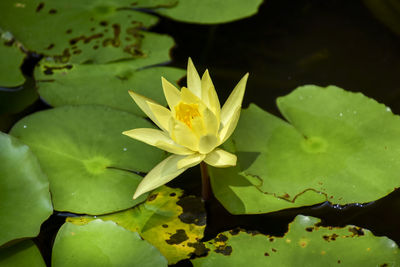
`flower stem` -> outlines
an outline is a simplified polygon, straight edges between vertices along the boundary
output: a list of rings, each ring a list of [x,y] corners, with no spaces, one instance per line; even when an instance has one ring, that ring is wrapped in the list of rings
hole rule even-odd
[[[212,196],[212,192],[211,188],[209,174],[208,176],[207,164],[203,162],[201,162],[200,165],[202,181],[202,197],[204,201],[206,201],[210,200]]]

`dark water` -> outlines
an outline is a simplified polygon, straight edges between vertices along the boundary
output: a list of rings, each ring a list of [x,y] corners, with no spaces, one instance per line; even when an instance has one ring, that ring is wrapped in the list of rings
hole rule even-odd
[[[178,45],[172,52],[174,66],[185,68],[188,56],[192,57],[200,73],[208,67],[220,96],[225,99],[244,73],[251,72],[245,96],[244,107],[251,102],[276,115],[280,115],[274,102],[277,97],[287,94],[300,85],[313,84],[322,86],[335,85],[350,91],[360,92],[389,106],[395,114],[400,114],[400,37],[379,21],[361,1],[328,0],[322,1],[303,0],[299,1],[281,0],[267,0],[261,7],[258,15],[241,21],[214,26],[183,24],[164,19],[154,30],[172,35]],[[234,216],[230,214],[214,199],[207,204],[208,220],[205,239],[213,238],[219,232],[237,227],[259,231],[266,234],[283,235],[287,230],[287,225],[299,214],[314,216],[322,219],[323,225],[340,226],[351,224],[370,229],[375,235],[388,237],[400,244],[400,191],[397,190],[388,196],[372,203],[362,205],[334,206],[327,203],[310,207],[294,209],[267,214]],[[184,184],[188,193],[199,194],[200,185],[200,171],[194,168],[169,184],[178,187]]]
[[[186,68],[187,56],[191,56],[200,73],[208,67],[221,99],[225,100],[235,85],[246,72],[251,72],[244,101],[245,108],[251,102],[276,115],[280,115],[274,102],[277,97],[287,94],[298,86],[306,84],[316,84],[321,86],[336,85],[347,90],[361,92],[391,107],[393,113],[400,114],[400,38],[381,22],[364,6],[362,1],[330,0],[266,0],[257,16],[231,23],[214,26],[186,24],[164,19],[152,30],[173,36],[177,44],[172,52],[173,66]],[[324,225],[339,226],[352,224],[369,229],[376,235],[387,236],[400,244],[400,192],[398,190],[388,196],[371,204],[334,207],[327,203],[310,207],[294,209],[267,214],[234,216],[230,214],[214,199],[207,203],[208,219],[205,239],[213,238],[219,232],[238,227],[274,235],[283,235],[287,229],[287,225],[299,214],[309,215],[321,218]],[[41,235],[35,240],[41,247],[47,262],[49,262],[51,253],[51,242],[64,219],[60,216],[54,215],[43,225]],[[194,167],[167,185],[184,188],[187,193],[200,195],[200,168]],[[34,110],[47,108],[42,102],[36,102],[33,108],[9,120],[8,125],[12,126],[12,121]],[[177,265],[191,265],[187,260]]]

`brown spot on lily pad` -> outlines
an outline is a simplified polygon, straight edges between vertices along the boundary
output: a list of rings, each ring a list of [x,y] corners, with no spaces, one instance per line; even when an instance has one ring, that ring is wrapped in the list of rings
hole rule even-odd
[[[233,236],[236,235],[240,233],[240,229],[238,228],[234,229],[233,229],[228,232]]]
[[[44,69],[44,74],[49,75],[53,74],[54,73],[53,70],[71,69],[72,69],[72,65],[68,65],[70,64],[62,66],[56,66],[58,67],[54,66],[52,67],[48,66],[44,66],[45,70]]]
[[[177,202],[177,205],[181,206],[183,210],[182,214],[178,216],[180,220],[184,223],[190,224],[194,224],[198,226],[202,226],[206,224],[206,213],[203,202],[202,202],[200,198],[197,198],[193,196],[186,196],[188,197],[184,197]]]
[[[352,236],[363,236],[364,234],[363,230],[359,227],[349,227],[348,229],[352,234]]]
[[[184,229],[178,229],[175,234],[171,235],[170,237],[166,242],[171,245],[176,245],[181,243],[189,239]]]
[[[338,235],[334,233],[335,234],[329,235],[325,235],[324,234],[323,239],[328,242],[333,241],[335,241],[338,236],[339,238],[339,235]]]
[[[206,248],[204,243],[203,242],[199,242],[191,243],[190,242],[187,244],[189,247],[193,247],[195,249],[193,253],[197,256],[206,256],[210,250],[211,249]]]
[[[226,242],[228,239],[229,238],[222,234],[219,234],[215,239],[216,242]]]
[[[93,40],[98,38],[102,38],[103,36],[103,34],[102,33],[98,33],[87,37],[83,35],[69,40],[70,45],[74,45],[80,41],[82,40],[85,44],[88,43]]]
[[[40,12],[44,6],[44,3],[42,2],[40,3],[39,4],[36,9],[36,12]]]
[[[147,201],[152,201],[156,199],[158,195],[158,193],[154,194],[151,194],[147,199]]]
[[[232,247],[230,246],[226,246],[222,245],[224,246],[218,246],[214,251],[217,253],[224,254],[222,255],[229,256],[232,252]]]

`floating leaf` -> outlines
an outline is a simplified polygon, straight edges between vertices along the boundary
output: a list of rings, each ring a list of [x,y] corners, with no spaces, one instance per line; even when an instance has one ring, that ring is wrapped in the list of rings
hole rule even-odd
[[[166,8],[158,9],[157,12],[172,19],[185,22],[207,24],[212,24],[228,22],[248,17],[257,13],[259,7],[263,1],[261,0],[251,0],[247,1],[235,0],[226,0],[222,1],[216,0],[204,0],[200,1],[192,0],[181,0],[172,8]]]
[[[36,113],[24,118],[13,127],[11,133],[30,146],[37,156],[50,182],[50,188],[55,209],[61,211],[68,211],[77,213],[102,214],[117,211],[131,207],[145,199],[145,197],[135,200],[131,199],[142,177],[134,172],[147,172],[163,158],[163,152],[140,142],[133,141],[121,133],[127,129],[145,127],[154,127],[151,123],[132,114],[100,106],[66,106]]]
[[[11,42],[0,38],[0,59],[1,57],[0,66],[0,87],[14,87],[22,84],[25,79],[21,72],[20,68],[25,57],[25,54],[15,45]]]
[[[400,170],[400,121],[398,116],[393,115],[387,107],[359,93],[352,93],[333,86],[323,88],[316,86],[303,86],[284,97],[278,98],[278,107],[290,124],[254,106],[243,112],[238,126],[233,137],[236,152],[239,158],[240,169],[224,171],[212,170],[212,184],[217,197],[232,213],[259,213],[276,211],[281,209],[315,204],[326,201],[336,204],[365,203],[384,197],[400,185],[398,174]],[[224,176],[231,175],[229,184]],[[243,177],[237,175],[241,169]]]
[[[110,64],[102,64],[90,65],[86,64],[78,65],[64,65],[63,67],[42,61],[40,68],[36,69],[36,78],[38,83],[40,95],[52,106],[90,104],[100,104],[127,111],[142,116],[142,111],[133,102],[131,98],[128,94],[129,89],[139,93],[145,95],[161,104],[166,104],[161,85],[161,81],[160,77],[163,76],[170,81],[177,81],[187,73],[183,70],[169,67],[158,67],[139,70],[136,61],[126,61]]]
[[[158,43],[165,44],[165,39],[172,41],[170,37],[142,31],[142,29],[150,27],[158,21],[157,17],[134,10],[132,8],[154,7],[175,5],[176,0],[141,1],[137,3],[127,0],[108,1],[104,0],[91,2],[76,0],[65,1],[33,0],[23,0],[16,2],[12,0],[1,0],[0,5],[2,12],[0,19],[0,28],[9,31],[28,49],[45,55],[54,56],[60,61],[77,63],[88,62],[102,63],[125,58],[145,58],[150,56],[151,47]]]
[[[67,222],[60,229],[56,237],[53,249],[52,258],[52,266],[60,267],[65,266],[113,266],[117,267],[128,266],[167,266],[167,260],[163,257],[159,251],[146,241],[141,239],[138,233],[129,231],[121,227],[110,221],[106,222],[98,219],[82,226],[75,225]]]
[[[179,189],[174,189],[163,186],[151,193],[146,202],[132,209],[108,215],[96,216],[103,220],[111,220],[131,231],[140,233],[142,237],[156,247],[168,260],[168,264],[173,264],[183,259],[189,258],[193,254],[201,255],[205,247],[199,240],[203,237],[206,221],[206,215],[204,207],[201,200],[192,196],[183,196],[183,191]],[[86,217],[71,217],[66,220],[75,224],[82,225],[94,220],[94,217],[84,216]]]
[[[207,256],[192,260],[194,266],[244,266],[248,265],[255,266],[358,266],[397,266],[400,261],[400,253],[396,243],[385,237],[375,237],[370,231],[354,226],[347,226],[340,228],[318,226],[320,221],[316,218],[299,215],[289,226],[289,231],[282,237],[265,236],[254,232],[232,231],[221,233],[213,240],[205,244],[209,251]]]
[[[37,159],[28,147],[15,138],[6,134],[0,132],[0,224],[1,233],[0,236],[0,245],[12,240],[27,237],[31,237],[35,236],[39,233],[40,225],[53,213],[49,190],[49,182],[40,167]]]
[[[26,240],[21,242],[20,242],[9,247],[0,248],[0,267],[8,267],[12,266],[25,267],[46,267],[45,263],[38,249],[34,243],[30,240]]]

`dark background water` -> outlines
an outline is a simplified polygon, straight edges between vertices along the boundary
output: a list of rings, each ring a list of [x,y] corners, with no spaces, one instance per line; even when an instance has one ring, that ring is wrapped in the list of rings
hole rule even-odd
[[[178,23],[164,18],[152,31],[171,35],[176,40],[176,46],[172,52],[172,66],[185,68],[188,56],[192,57],[200,73],[208,67],[223,103],[240,78],[248,71],[250,76],[244,101],[245,108],[251,102],[276,115],[280,116],[274,100],[279,96],[287,94],[300,85],[313,84],[322,86],[336,85],[347,90],[361,92],[391,107],[393,113],[400,114],[400,38],[372,14],[362,1],[332,0],[265,0],[257,15],[240,21],[215,26]],[[213,238],[219,232],[238,227],[273,235],[283,235],[287,230],[287,225],[299,214],[309,215],[321,218],[324,225],[341,226],[352,224],[370,229],[375,235],[387,236],[400,244],[400,191],[397,190],[387,197],[372,203],[361,205],[350,205],[345,207],[333,206],[327,203],[310,207],[294,209],[267,214],[232,216],[214,199],[207,203],[208,219],[205,239]],[[63,216],[55,214],[43,225],[41,235],[35,240],[40,246],[47,262],[49,262],[51,253],[51,241],[64,220]],[[200,195],[200,168],[194,167],[167,185],[183,188],[189,194]],[[25,111],[1,120],[2,129],[6,130],[19,118],[40,109],[49,108],[39,100]],[[191,265],[187,260],[179,265]]]
[[[274,102],[277,97],[287,94],[297,87],[306,84],[314,84],[322,86],[335,85],[350,91],[360,92],[390,107],[395,114],[400,114],[400,37],[384,24],[360,1],[330,0],[301,0],[297,1],[283,0],[266,0],[256,16],[236,22],[213,26],[185,24],[163,19],[159,25],[154,28],[155,31],[173,36],[177,44],[172,53],[173,60],[172,65],[185,68],[188,56],[192,57],[199,72],[209,69],[220,98],[225,99],[244,73],[250,72],[244,103],[245,108],[251,102],[276,115],[281,116]],[[327,203],[310,207],[294,209],[267,214],[234,216],[229,214],[215,199],[207,203],[208,215],[208,222],[205,239],[210,239],[219,232],[239,226],[251,230],[257,230],[265,234],[282,235],[287,231],[287,225],[299,214],[309,215],[321,218],[324,225],[341,226],[352,224],[370,229],[375,235],[387,236],[400,244],[400,191],[397,190],[388,196],[372,203],[343,206],[333,206]],[[178,187],[184,185],[187,192],[198,195],[200,186],[200,173],[198,168],[193,168],[169,184]]]

